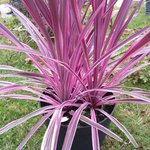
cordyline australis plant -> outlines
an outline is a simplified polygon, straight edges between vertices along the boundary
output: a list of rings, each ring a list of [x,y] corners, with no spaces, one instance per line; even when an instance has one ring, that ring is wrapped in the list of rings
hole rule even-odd
[[[146,63],[139,66],[135,65],[150,53],[150,49],[147,44],[150,40],[150,26],[145,27],[131,36],[121,41],[121,37],[129,23],[134,17],[142,2],[141,0],[133,7],[133,0],[124,0],[116,16],[112,14],[117,0],[50,0],[22,0],[26,8],[29,12],[33,19],[33,23],[21,13],[11,6],[9,6],[24,26],[29,33],[32,39],[36,42],[38,49],[34,50],[28,45],[19,41],[7,28],[0,24],[0,34],[12,42],[12,45],[0,45],[0,49],[12,50],[25,53],[33,62],[39,73],[27,72],[20,70],[10,66],[1,65],[0,69],[10,71],[10,73],[0,75],[3,77],[20,77],[25,80],[19,83],[14,83],[1,81],[0,98],[8,98],[40,101],[49,104],[37,110],[20,119],[13,121],[0,129],[0,135],[5,132],[35,116],[41,115],[41,119],[36,124],[18,147],[18,150],[22,149],[31,137],[48,118],[52,118],[46,131],[40,148],[44,150],[50,149],[55,150],[57,147],[57,143],[62,119],[66,113],[71,115],[62,150],[70,150],[76,132],[79,120],[91,126],[92,145],[94,150],[100,149],[98,131],[99,130],[122,143],[123,139],[97,122],[97,112],[99,112],[111,120],[127,137],[134,147],[138,147],[138,145],[132,136],[124,126],[115,118],[102,109],[104,104],[110,105],[125,102],[131,102],[141,104],[150,104],[150,92],[137,88],[121,86],[122,81],[127,77],[133,73],[150,64]],[[20,90],[27,91],[30,95],[12,93]],[[51,39],[49,30],[54,34],[54,40]],[[113,93],[113,95],[103,96],[109,92]],[[88,111],[89,115],[86,115],[85,111]],[[110,22],[113,23],[110,29]],[[43,94],[45,92],[50,94]]]

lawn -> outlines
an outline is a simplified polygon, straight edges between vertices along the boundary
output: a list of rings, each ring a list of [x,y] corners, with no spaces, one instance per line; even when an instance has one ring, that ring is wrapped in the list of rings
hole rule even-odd
[[[116,106],[115,117],[124,124],[133,135],[137,141],[139,145],[139,150],[150,150],[150,106],[133,104],[120,104]],[[39,107],[39,104],[33,101],[28,101],[9,99],[0,99],[0,127],[2,127],[6,124],[27,114],[33,111]],[[0,150],[15,150],[17,146],[23,139],[30,130],[34,124],[38,121],[39,117],[36,117],[30,120],[0,136]],[[26,61],[26,56],[20,53],[10,52],[1,50],[0,61],[0,65],[5,64],[15,66],[21,69],[26,70],[36,71],[31,63]],[[5,24],[18,35],[21,40],[33,46],[35,45],[30,39],[26,33],[22,29],[16,18],[11,18],[7,20],[0,19]],[[133,23],[130,24],[128,29],[125,34],[127,37],[131,32],[135,32],[135,30],[139,29],[146,25],[150,24],[150,16],[145,16],[143,8],[141,10],[136,18]],[[39,130],[28,143],[24,148],[24,150],[39,150],[46,127],[43,125]],[[129,144],[127,145],[121,145],[116,141],[106,136],[106,139],[103,145],[102,150],[118,150],[122,149],[125,150],[134,150],[133,146]],[[150,82],[143,83],[145,82],[141,82],[134,85],[135,86],[142,87],[150,90]],[[117,133],[122,137],[127,140],[125,136],[111,123],[110,128],[111,130]],[[127,79],[126,85],[133,86],[128,80]],[[0,40],[0,44],[7,41],[1,38]],[[13,80],[19,82],[17,79],[13,78],[8,80]],[[20,31],[15,31],[20,28]]]

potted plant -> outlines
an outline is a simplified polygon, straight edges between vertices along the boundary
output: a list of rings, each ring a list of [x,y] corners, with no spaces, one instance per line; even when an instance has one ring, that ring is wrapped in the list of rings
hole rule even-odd
[[[150,64],[146,63],[139,66],[135,65],[146,56],[149,55],[150,51],[148,45],[150,38],[149,25],[125,39],[121,38],[126,28],[142,4],[142,0],[137,3],[134,8],[132,4],[133,0],[127,0],[123,2],[117,14],[112,18],[113,12],[117,0],[88,0],[65,0],[50,0],[46,1],[26,0],[21,0],[33,19],[34,24],[26,17],[16,9],[11,6],[9,6],[24,26],[38,46],[38,49],[35,50],[28,45],[19,41],[7,28],[0,24],[0,34],[12,42],[12,45],[0,45],[0,49],[6,49],[25,53],[33,62],[38,72],[26,72],[10,66],[1,65],[0,70],[12,71],[1,75],[5,77],[9,76],[27,78],[29,80],[24,80],[20,84],[11,82],[1,81],[0,98],[9,98],[40,101],[42,107],[26,116],[10,123],[0,129],[0,135],[5,132],[35,116],[41,115],[41,118],[17,148],[19,150],[23,147],[44,122],[49,120],[47,129],[45,133],[41,147],[42,150],[54,150],[58,148],[65,150],[70,150],[73,144],[73,149],[77,149],[73,143],[76,135],[81,136],[80,130],[86,130],[84,133],[88,132],[91,139],[90,145],[86,144],[86,139],[81,137],[79,143],[82,138],[84,143],[78,145],[87,145],[87,149],[100,150],[100,138],[102,132],[123,143],[123,139],[102,125],[105,120],[111,120],[126,136],[136,149],[138,145],[133,137],[123,125],[112,115],[113,109],[115,104],[126,102],[131,102],[141,104],[150,104],[150,92],[139,88],[127,87],[120,83],[133,73]],[[49,29],[54,33],[54,41],[49,37]],[[23,94],[13,93],[12,92],[21,91],[27,91]],[[64,139],[60,140],[61,134],[65,134]],[[57,143],[64,141],[61,146]],[[63,122],[65,118],[67,121]],[[110,29],[111,22],[112,24]]]

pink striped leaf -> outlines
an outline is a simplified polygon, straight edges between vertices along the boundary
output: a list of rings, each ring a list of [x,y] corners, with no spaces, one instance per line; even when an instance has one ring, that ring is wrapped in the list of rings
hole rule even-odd
[[[23,148],[29,140],[35,133],[44,123],[52,114],[54,112],[52,111],[48,113],[41,118],[32,128],[28,134],[24,139],[19,145],[17,148],[17,150],[22,150]]]
[[[137,143],[133,137],[125,127],[126,126],[124,126],[115,118],[109,114],[105,111],[101,109],[96,109],[103,114],[113,122],[123,133],[127,136],[130,141],[134,146],[136,148],[138,148],[138,144]]]
[[[42,114],[47,110],[49,110],[54,108],[57,106],[48,106],[41,108],[29,114],[24,117],[13,121],[1,128],[0,129],[0,134],[2,134],[13,128],[18,125],[26,121],[31,118]]]

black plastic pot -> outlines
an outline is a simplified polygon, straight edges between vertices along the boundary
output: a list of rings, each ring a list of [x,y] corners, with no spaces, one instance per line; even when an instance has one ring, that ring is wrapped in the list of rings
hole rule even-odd
[[[91,130],[91,126],[89,126],[83,123],[79,123],[74,139],[73,144],[71,150],[92,150],[92,141]],[[64,122],[66,123],[62,123],[60,130],[58,141],[57,150],[61,150],[64,140],[66,132],[68,127],[68,123]],[[107,118],[103,116],[105,115],[96,114],[99,115],[100,115],[97,119],[101,120],[100,121],[99,124],[100,124],[107,128],[110,126],[108,125],[112,122]],[[113,115],[114,111],[115,105],[104,105],[102,109],[104,110],[108,113],[112,115]],[[105,137],[105,134],[103,132],[99,131],[99,141],[100,145],[102,145]],[[108,92],[102,97],[114,95],[113,94],[112,92]],[[54,98],[52,94],[46,92],[46,91],[42,93],[44,94]],[[43,107],[48,105],[47,103],[41,102],[40,101],[40,106]],[[50,117],[47,121],[46,119],[45,125],[48,126],[50,121]],[[51,87],[46,89],[49,90],[54,94],[56,94]],[[114,99],[116,98],[112,98],[110,99]]]
[[[86,125],[87,126],[83,126],[79,125],[76,132],[72,147],[72,150],[92,150],[92,144],[91,131],[91,127]],[[61,127],[58,141],[57,150],[61,150],[62,148],[63,143],[68,126],[63,124],[62,123]],[[113,115],[114,111],[114,109],[115,105],[107,105],[105,108],[109,114]],[[100,122],[99,123],[105,127],[108,128],[111,121],[107,118],[103,118],[105,119]],[[99,139],[100,145],[102,145],[105,137],[105,134],[103,132],[99,131]],[[47,104],[42,102],[40,103],[41,107],[43,107],[47,105]],[[48,126],[50,119],[45,122],[45,125]]]
[[[92,144],[91,127],[89,126],[78,126],[75,136],[72,147],[72,150],[92,150]],[[58,149],[56,150],[61,150],[61,149],[65,135],[67,128],[67,126],[62,125],[61,128],[59,138],[58,145]],[[102,145],[105,138],[105,134],[103,132],[99,131],[99,141],[100,145]],[[105,118],[104,120],[100,122],[100,124],[107,128],[109,127],[110,121],[109,119]],[[111,108],[109,109],[112,109],[112,112],[113,114],[114,106],[110,106]]]

